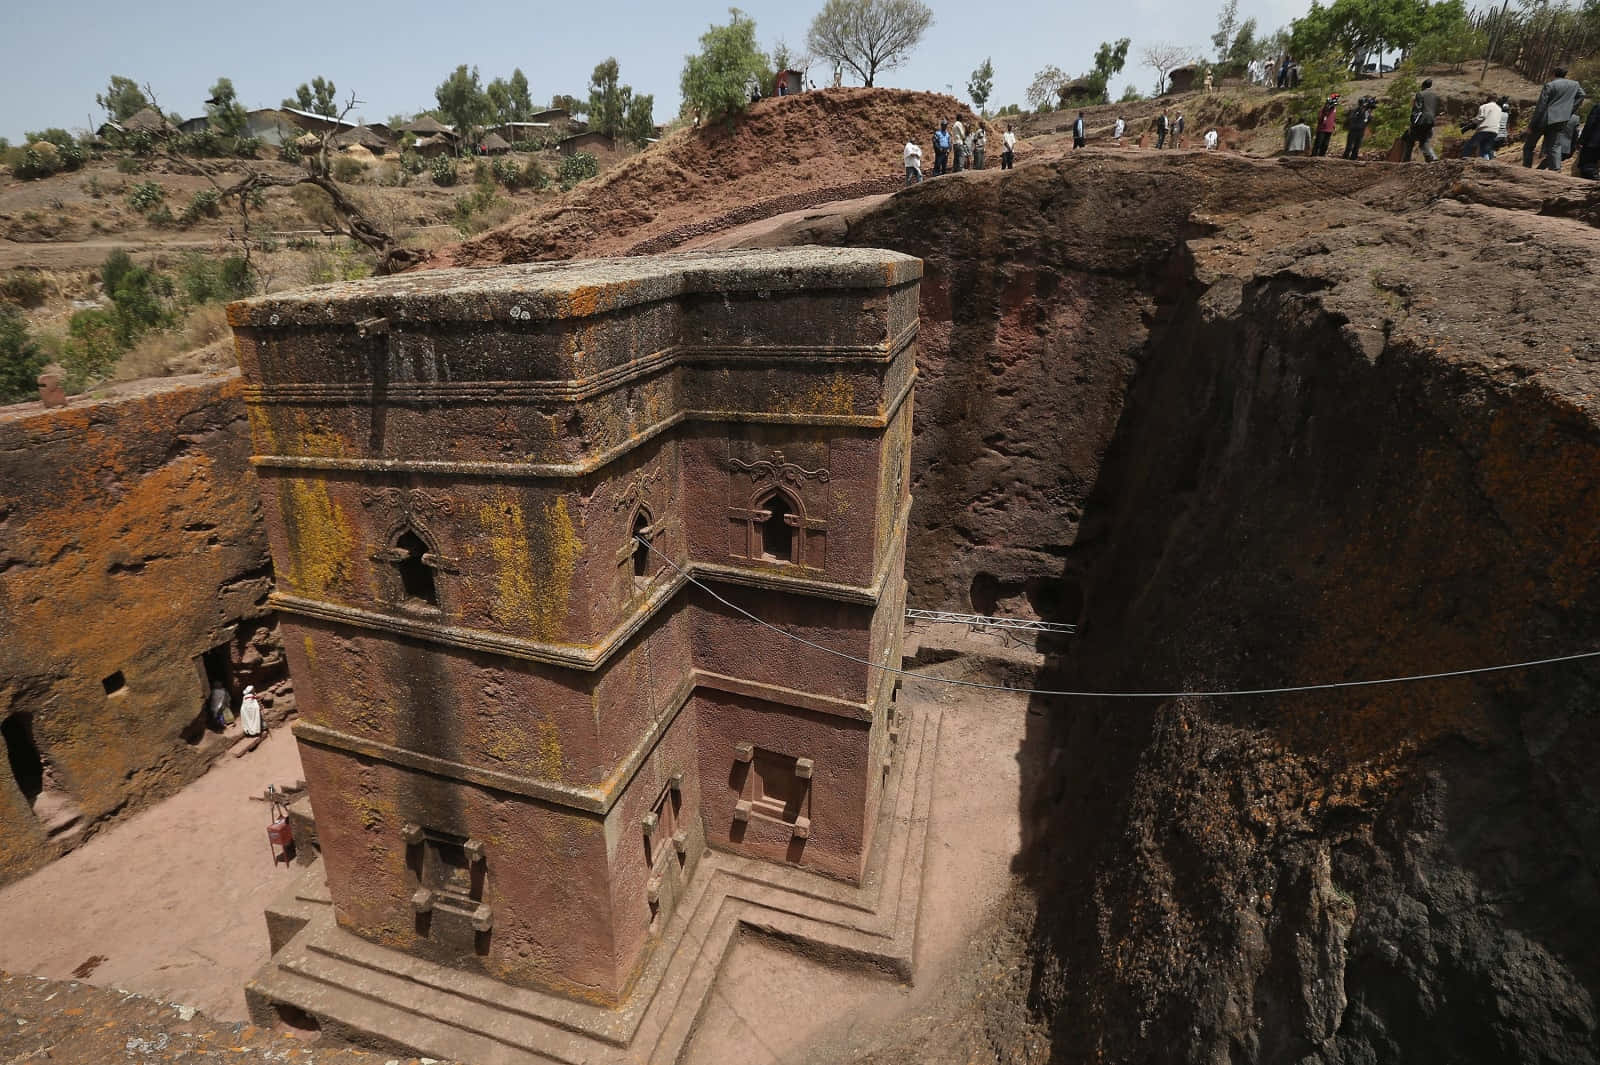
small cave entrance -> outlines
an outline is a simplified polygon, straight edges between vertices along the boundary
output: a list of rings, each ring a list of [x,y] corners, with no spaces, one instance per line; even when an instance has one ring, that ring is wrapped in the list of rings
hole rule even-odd
[[[182,739],[191,746],[198,745],[207,733],[220,734],[232,717],[236,700],[233,678],[233,657],[230,642],[223,642],[204,652],[195,659],[197,673],[201,682],[201,707],[196,716],[181,732]]]
[[[19,711],[0,721],[0,736],[5,746],[8,767],[30,809],[48,836],[53,839],[77,831],[82,814],[59,780],[53,766],[45,759],[36,742],[33,731],[33,714]]]
[[[770,561],[794,562],[795,529],[790,520],[793,511],[788,501],[782,493],[775,493],[761,504],[761,508],[767,511],[769,516],[761,523],[761,533],[763,557]]]

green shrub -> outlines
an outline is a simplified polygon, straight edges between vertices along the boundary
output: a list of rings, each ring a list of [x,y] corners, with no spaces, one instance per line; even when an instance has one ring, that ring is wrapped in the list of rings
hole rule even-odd
[[[359,160],[346,155],[339,155],[333,160],[332,169],[332,175],[335,180],[345,183],[352,183],[362,178],[366,168]]]
[[[371,268],[347,244],[330,248],[315,248],[307,254],[307,279],[309,283],[317,284],[360,279],[371,275]]]
[[[165,189],[158,183],[151,180],[134,184],[127,193],[128,205],[139,214],[148,214],[165,201]]]
[[[148,131],[142,129],[123,135],[123,146],[138,156],[147,156],[153,152],[155,145],[155,137]]]
[[[260,138],[251,136],[234,138],[230,146],[232,155],[239,157],[253,159],[258,157],[264,146]]]
[[[105,294],[109,297],[114,293],[120,281],[130,273],[138,269],[128,252],[122,249],[116,249],[108,255],[101,268],[101,281]]]
[[[151,225],[157,228],[172,228],[178,225],[178,220],[167,205],[161,204],[147,214],[147,219]]]
[[[453,207],[453,222],[464,235],[471,235],[473,216],[489,209],[496,201],[495,187],[491,185],[477,185],[472,192],[457,198]]]
[[[61,155],[56,146],[48,142],[41,141],[26,148],[23,152],[20,164],[14,167],[15,176],[24,180],[34,180],[50,176],[62,169]]]
[[[598,161],[592,153],[577,152],[563,158],[558,171],[558,180],[563,190],[570,189],[580,182],[598,174]]]
[[[66,386],[73,391],[80,391],[92,381],[103,379],[114,366],[128,345],[119,335],[117,315],[113,312],[91,309],[76,312],[69,321],[68,335],[62,349],[61,362],[66,372]]]
[[[220,213],[220,193],[214,189],[203,189],[195,192],[182,214],[181,221],[186,225],[191,225],[203,218],[217,218]]]
[[[58,149],[77,148],[77,140],[73,135],[64,129],[51,127],[45,130],[25,133],[27,143],[45,142],[55,145]]]
[[[143,165],[137,157],[129,155],[119,158],[116,164],[116,168],[119,173],[132,175],[141,173],[143,169]]]
[[[193,252],[184,258],[178,269],[177,284],[185,300],[191,304],[217,303],[245,297],[254,294],[255,286],[249,266],[242,256],[229,256],[220,260]]]
[[[287,140],[279,146],[278,151],[279,160],[286,163],[295,164],[302,162],[303,154],[299,145],[292,140]]]
[[[28,308],[36,308],[44,303],[47,287],[43,277],[35,270],[24,269],[14,271],[0,280],[0,299]]]
[[[455,160],[451,156],[441,155],[434,158],[430,166],[433,183],[437,186],[448,187],[455,185],[458,179],[458,172]]]
[[[422,157],[414,151],[404,151],[399,158],[399,165],[402,171],[413,176],[421,174],[427,168]]]
[[[47,363],[45,357],[30,336],[24,316],[13,307],[0,306],[0,402],[9,403],[37,396],[37,377]]]
[[[192,132],[179,134],[175,139],[175,147],[182,155],[206,158],[217,157],[225,154],[224,139],[207,128]]]

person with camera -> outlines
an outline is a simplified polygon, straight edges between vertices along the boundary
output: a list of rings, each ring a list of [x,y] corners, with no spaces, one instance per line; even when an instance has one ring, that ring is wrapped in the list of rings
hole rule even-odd
[[[1314,156],[1326,156],[1332,136],[1337,127],[1337,111],[1339,96],[1336,92],[1328,96],[1319,114],[1312,152]]]
[[[1346,160],[1358,160],[1362,144],[1373,113],[1377,105],[1377,98],[1373,96],[1366,96],[1359,99],[1356,105],[1349,112],[1346,120],[1347,138],[1343,156]]]

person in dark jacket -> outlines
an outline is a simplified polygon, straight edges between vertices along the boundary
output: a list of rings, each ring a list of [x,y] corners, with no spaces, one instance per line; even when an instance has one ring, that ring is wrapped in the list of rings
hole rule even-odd
[[[1590,179],[1600,178],[1600,103],[1591,106],[1587,119],[1579,135],[1576,148],[1576,167],[1578,176]]]
[[[1410,161],[1415,147],[1420,146],[1425,161],[1430,162],[1438,161],[1432,147],[1432,139],[1440,105],[1439,94],[1432,89],[1432,79],[1424,79],[1421,89],[1414,97],[1410,126],[1405,137],[1404,161]]]
[[[1371,113],[1367,99],[1362,99],[1349,112],[1346,119],[1347,137],[1343,158],[1350,160],[1358,160],[1363,140],[1370,121]]]
[[[1085,147],[1086,143],[1086,132],[1084,115],[1081,110],[1073,124],[1073,146],[1074,150]]]
[[[1543,86],[1535,106],[1524,143],[1523,167],[1532,167],[1536,141],[1542,136],[1544,159],[1539,168],[1560,172],[1564,156],[1563,145],[1569,120],[1578,110],[1585,97],[1583,87],[1575,80],[1568,78],[1565,67],[1555,67],[1552,72],[1554,77]]]
[[[951,142],[951,135],[948,129],[948,120],[941,120],[939,127],[933,134],[934,162],[933,172],[935,176],[942,175],[947,172],[947,165]]]
[[[1161,149],[1165,147],[1165,142],[1169,132],[1169,119],[1163,110],[1155,121],[1155,129],[1158,137],[1157,148]]]

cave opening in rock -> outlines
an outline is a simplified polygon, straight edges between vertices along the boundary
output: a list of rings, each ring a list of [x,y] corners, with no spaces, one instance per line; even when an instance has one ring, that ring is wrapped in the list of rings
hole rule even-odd
[[[125,675],[119,670],[101,679],[104,692],[108,695],[113,695],[123,690],[126,685]]]
[[[11,715],[0,723],[0,737],[3,737],[10,771],[24,797],[31,806],[43,791],[45,778],[45,764],[33,736],[33,714],[24,712]]]

